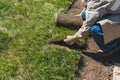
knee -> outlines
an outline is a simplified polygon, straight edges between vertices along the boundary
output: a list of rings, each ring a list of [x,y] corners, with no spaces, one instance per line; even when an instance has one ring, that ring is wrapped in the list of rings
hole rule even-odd
[[[82,14],[82,18],[84,22],[86,19],[86,11],[83,11]]]
[[[94,35],[101,31],[100,27],[101,26],[97,24],[92,26],[91,25],[90,31],[91,35]]]

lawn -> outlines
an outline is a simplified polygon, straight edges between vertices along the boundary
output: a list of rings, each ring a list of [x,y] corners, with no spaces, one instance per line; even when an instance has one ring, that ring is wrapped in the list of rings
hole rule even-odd
[[[73,0],[0,0],[0,80],[74,80],[75,72],[77,69],[78,65],[77,65],[80,58],[81,52],[79,51],[73,50],[63,47],[55,45],[49,44],[48,43],[49,40],[60,38],[70,34],[74,34],[75,32],[76,31],[72,30],[55,26],[55,16],[57,13],[65,11],[67,7],[71,2]]]

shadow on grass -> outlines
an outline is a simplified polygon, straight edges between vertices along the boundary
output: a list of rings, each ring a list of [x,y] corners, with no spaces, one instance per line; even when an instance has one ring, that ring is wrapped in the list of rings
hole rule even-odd
[[[84,58],[85,57],[81,56],[79,61],[78,62],[78,67],[76,71],[75,72],[75,77],[78,78],[80,77],[80,72],[84,67],[85,66],[84,63]]]

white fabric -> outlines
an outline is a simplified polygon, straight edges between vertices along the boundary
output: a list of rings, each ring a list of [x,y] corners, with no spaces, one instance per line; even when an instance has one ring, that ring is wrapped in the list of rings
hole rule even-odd
[[[116,11],[120,6],[120,0],[116,0],[115,4],[111,7],[112,12],[113,11]]]
[[[87,21],[91,20],[96,17],[99,17],[99,12],[97,11],[90,11],[86,10],[86,20],[89,20]]]

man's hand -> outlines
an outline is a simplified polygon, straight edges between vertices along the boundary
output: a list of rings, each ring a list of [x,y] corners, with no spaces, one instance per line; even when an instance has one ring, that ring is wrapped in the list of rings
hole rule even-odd
[[[77,39],[73,36],[67,36],[65,40],[64,38],[64,42],[65,42],[70,45],[74,44],[74,43],[76,40]]]

